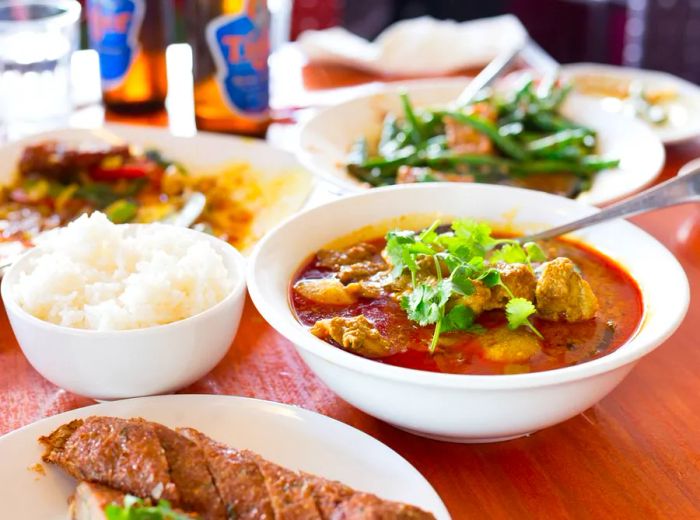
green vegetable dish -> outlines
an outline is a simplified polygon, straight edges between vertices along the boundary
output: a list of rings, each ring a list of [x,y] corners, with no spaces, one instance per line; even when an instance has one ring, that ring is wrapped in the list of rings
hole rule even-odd
[[[554,85],[545,92],[529,79],[519,88],[506,95],[483,93],[475,102],[463,107],[415,108],[406,92],[400,95],[402,114],[386,113],[378,140],[363,135],[353,144],[346,161],[347,171],[359,180],[374,186],[422,182],[478,182],[519,186],[574,197],[589,189],[596,173],[602,170],[618,167],[619,161],[597,155],[598,138],[594,131],[569,120],[560,113],[560,107],[571,89],[567,86]]]

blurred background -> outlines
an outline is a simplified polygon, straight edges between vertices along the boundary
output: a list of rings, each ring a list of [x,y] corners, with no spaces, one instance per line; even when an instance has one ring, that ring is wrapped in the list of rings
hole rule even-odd
[[[427,15],[440,19],[468,20],[508,13],[515,14],[525,26],[532,37],[557,60],[564,63],[589,61],[639,67],[667,71],[697,83],[700,82],[700,0],[410,0],[295,0],[288,5],[289,0],[269,0],[268,5],[273,14],[291,10],[289,38],[294,41],[303,30],[327,28],[340,25],[363,37],[374,38],[385,28],[397,20]],[[186,2],[191,0],[176,0],[176,33],[178,41],[185,41],[183,15]],[[83,36],[83,48],[87,40]]]

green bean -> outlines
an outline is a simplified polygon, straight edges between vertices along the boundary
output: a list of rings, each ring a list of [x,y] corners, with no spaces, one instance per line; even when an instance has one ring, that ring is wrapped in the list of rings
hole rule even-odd
[[[586,177],[600,170],[616,167],[620,161],[606,160],[597,157],[596,160],[585,160],[589,158],[585,158],[580,163],[562,160],[551,160],[545,159],[526,161],[511,164],[511,171],[517,174],[540,173],[547,173],[570,172],[582,177]]]
[[[353,143],[351,147],[346,160],[347,164],[352,165],[359,165],[364,163],[367,161],[369,153],[369,148],[367,139],[364,137],[360,137]]]
[[[384,118],[380,140],[378,146],[378,152],[384,156],[395,151],[400,147],[397,141],[397,136],[399,132],[396,116],[389,111]]]
[[[450,152],[435,154],[420,159],[418,164],[424,164],[428,166],[437,166],[446,164],[453,166],[460,164],[477,165],[484,165],[504,167],[510,167],[511,161],[493,155],[473,154],[458,154]]]
[[[398,151],[397,154],[389,157],[377,156],[368,158],[363,162],[358,165],[366,169],[377,167],[397,166],[408,162],[416,155],[417,151],[415,147],[409,145]]]
[[[545,111],[533,113],[528,115],[528,120],[534,127],[546,132],[561,131],[569,129],[584,129],[586,128],[569,121],[562,117],[550,112],[543,112]],[[593,133],[590,129],[588,133]]]
[[[391,170],[379,168],[366,169],[354,164],[349,164],[347,167],[349,173],[359,179],[370,184],[375,187],[384,186],[395,184],[396,174],[396,167]]]
[[[405,118],[406,131],[415,145],[419,147],[422,143],[424,138],[422,126],[418,120],[413,109],[411,102],[406,92],[400,92],[400,98]]]
[[[554,150],[542,155],[543,158],[550,159],[557,159],[577,162],[589,153],[587,149],[581,146],[575,145],[568,145],[556,150]]]
[[[551,112],[559,108],[572,89],[572,85],[568,84],[561,87],[553,85],[546,97],[542,98],[541,105]]]
[[[619,159],[606,159],[602,157],[593,155],[590,155],[583,158],[581,162],[584,165],[588,168],[594,171],[600,171],[600,170],[617,168],[620,163]]]
[[[487,136],[501,151],[514,158],[520,160],[527,158],[528,154],[516,141],[508,136],[504,136],[500,134],[497,127],[492,123],[476,115],[468,115],[460,112],[446,111],[443,114],[452,118],[461,123],[469,125],[478,132]]]
[[[526,145],[526,149],[536,155],[541,155],[556,151],[573,144],[583,143],[585,137],[589,135],[588,131],[580,128],[564,130],[541,138],[530,142]]]

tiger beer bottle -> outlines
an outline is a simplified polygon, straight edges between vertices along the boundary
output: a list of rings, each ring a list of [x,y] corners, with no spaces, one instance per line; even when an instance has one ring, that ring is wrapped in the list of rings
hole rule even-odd
[[[269,124],[269,77],[267,60],[269,55],[269,14],[265,0],[188,0],[186,22],[189,42],[193,49],[195,114],[198,129],[261,136]]]
[[[90,46],[98,52],[99,56],[104,104],[110,109],[119,112],[135,113],[155,111],[163,108],[167,92],[165,49],[170,40],[173,16],[172,0],[87,0],[88,26]]]

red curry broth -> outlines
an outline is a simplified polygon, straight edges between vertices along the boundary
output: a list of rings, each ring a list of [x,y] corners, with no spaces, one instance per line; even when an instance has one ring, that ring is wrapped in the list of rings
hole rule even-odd
[[[542,242],[543,248],[550,259],[561,256],[570,258],[579,268],[598,299],[599,309],[594,319],[577,323],[555,322],[534,318],[533,323],[543,335],[542,350],[524,363],[506,363],[489,360],[484,357],[478,334],[459,332],[443,333],[437,351],[431,355],[428,350],[434,330],[433,326],[420,327],[409,319],[398,303],[386,293],[375,299],[362,299],[348,306],[325,305],[310,301],[292,289],[290,296],[292,306],[300,322],[309,327],[319,320],[339,316],[352,316],[364,314],[389,341],[400,344],[405,350],[400,353],[374,361],[402,367],[441,373],[494,375],[543,371],[579,364],[611,353],[628,341],[639,327],[643,313],[643,304],[640,290],[631,276],[612,260],[582,244],[559,239]],[[296,275],[291,285],[302,279],[324,278],[332,275],[333,271],[318,265],[315,255]],[[484,312],[475,321],[488,329],[507,326],[503,309]],[[367,241],[382,249],[386,243],[384,238]]]

